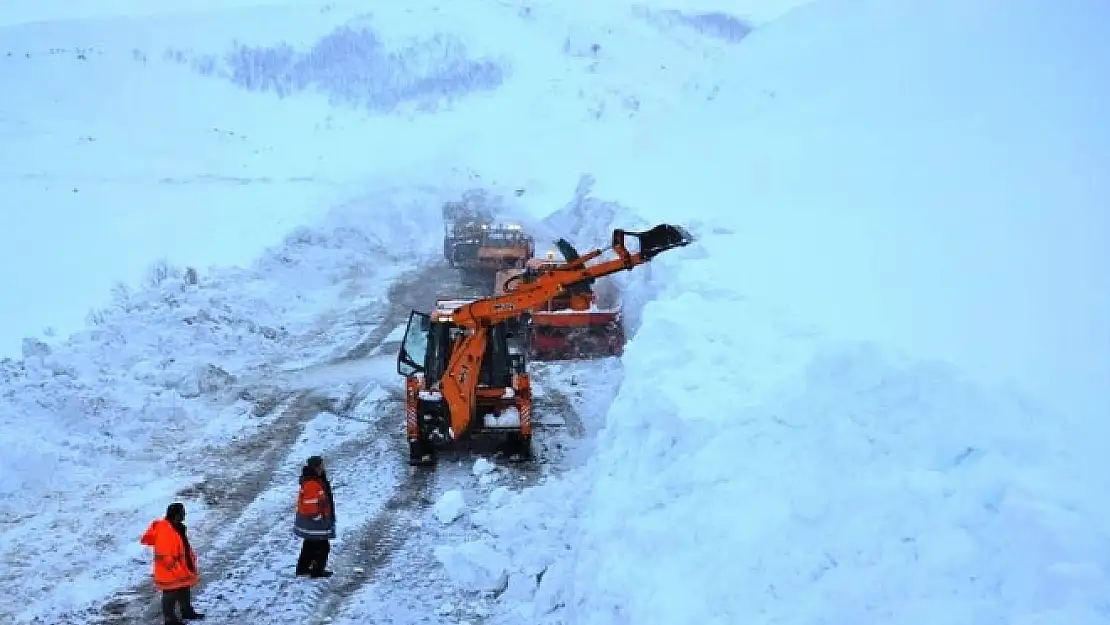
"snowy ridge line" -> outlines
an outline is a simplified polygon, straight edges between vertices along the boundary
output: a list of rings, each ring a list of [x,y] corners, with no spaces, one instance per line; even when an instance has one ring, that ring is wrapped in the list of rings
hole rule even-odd
[[[271,479],[288,445],[299,436],[305,422],[312,418],[311,407],[326,408],[326,398],[310,398],[303,391],[297,400],[289,400],[298,392],[288,389],[242,384],[243,379],[255,377],[254,371],[230,377],[219,367],[213,368],[229,378],[239,377],[240,383],[236,387],[218,389],[216,401],[202,398],[194,402],[185,401],[186,406],[194,406],[193,412],[210,413],[209,419],[229,420],[239,425],[240,437],[228,443],[190,451],[176,459],[185,467],[200,467],[205,471],[224,468],[218,463],[212,463],[211,458],[231,458],[235,461],[222,472],[208,476],[201,483],[177,492],[177,498],[199,498],[212,510],[211,519],[207,513],[193,526],[200,547],[207,553],[215,553],[204,545],[209,540],[219,540],[219,534],[206,530],[209,523],[219,526],[235,514],[237,509],[245,507],[266,488],[266,479]],[[132,557],[128,569],[115,588],[124,587],[115,593],[110,587],[105,594],[107,601],[98,612],[95,603],[62,608],[66,613],[55,617],[49,608],[29,617],[33,623],[75,620],[85,623],[92,619],[103,619],[109,623],[129,622],[129,616],[155,600],[155,594],[149,583],[148,563]],[[245,362],[249,369],[257,367],[256,363]],[[304,405],[297,409],[292,406],[299,401]],[[282,360],[276,353],[270,360]],[[240,411],[238,403],[247,406]],[[264,379],[268,373],[257,376]]]
[[[201,276],[199,284],[189,283],[177,274],[120,299],[98,324],[28,362],[28,370],[49,382],[38,386],[34,377],[10,379],[14,415],[33,402],[58,414],[62,442],[38,454],[45,458],[55,456],[77,469],[59,484],[82,494],[71,504],[59,504],[52,489],[41,508],[58,508],[57,516],[28,518],[28,528],[79,527],[57,546],[50,540],[23,551],[26,565],[63,548],[76,557],[63,560],[68,570],[29,576],[19,564],[6,573],[15,589],[2,611],[14,623],[134,623],[155,612],[156,594],[150,583],[149,552],[135,545],[141,529],[173,497],[192,502],[191,528],[201,554],[202,588],[217,580],[220,568],[247,547],[225,534],[231,529],[245,533],[251,525],[270,526],[266,512],[284,499],[268,493],[293,444],[313,417],[310,407],[293,408],[298,388],[266,380],[284,364],[326,356],[349,327],[350,311],[381,297],[404,264],[382,256],[356,236],[334,227],[321,227],[267,250],[250,268],[216,268]],[[104,452],[106,465],[130,475],[142,502],[132,500],[134,492],[104,501],[100,491],[109,475],[96,469]],[[60,427],[69,416],[93,434],[89,444]],[[4,531],[14,556],[19,533]],[[23,364],[9,361],[3,371],[22,371]],[[60,586],[49,578],[55,575],[72,580]]]

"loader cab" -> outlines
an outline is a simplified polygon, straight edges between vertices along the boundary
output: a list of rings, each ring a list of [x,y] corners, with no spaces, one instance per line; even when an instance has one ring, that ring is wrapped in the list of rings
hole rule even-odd
[[[434,321],[431,315],[412,310],[398,356],[398,374],[405,377],[422,374],[425,380],[425,388],[430,388],[438,383],[445,375],[456,342],[466,330],[449,322]],[[513,373],[523,369],[524,365],[517,354],[510,353],[510,342],[513,336],[506,324],[502,323],[490,328],[489,337],[479,376],[479,387],[502,388],[511,387]]]

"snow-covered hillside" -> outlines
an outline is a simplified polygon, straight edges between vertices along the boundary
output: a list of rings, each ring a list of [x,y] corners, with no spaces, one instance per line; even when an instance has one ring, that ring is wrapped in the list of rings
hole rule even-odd
[[[5,306],[0,344],[6,354],[18,349],[19,339],[51,326],[61,337],[82,326],[87,309],[100,305],[116,279],[133,286],[156,258],[181,265],[245,264],[295,226],[358,194],[377,176],[387,178],[448,133],[434,123],[415,127],[395,117],[365,116],[385,108],[426,106],[485,90],[501,78],[499,65],[472,51],[456,36],[436,36],[435,23],[415,41],[405,41],[406,31],[383,34],[381,21],[359,21],[357,8],[291,5],[187,12],[146,18],[120,18],[106,12],[95,19],[27,23],[5,28],[0,35],[0,84],[11,85],[0,104],[0,173],[9,210],[0,215],[0,287],[3,301],[34,301],[32,307]],[[273,89],[294,77],[311,90],[298,98],[280,98]],[[354,107],[329,107],[329,99],[352,103]]]
[[[187,501],[206,579],[196,601],[220,623],[916,623],[1098,624],[1110,620],[1110,512],[1104,446],[1110,409],[1110,187],[1110,87],[1101,76],[1110,52],[1110,11],[1092,1],[880,3],[857,0],[611,3],[587,8],[550,2],[408,2],[395,5],[196,3],[173,14],[117,0],[77,11],[54,2],[10,2],[0,13],[1,85],[21,85],[0,97],[1,175],[12,211],[2,215],[4,302],[5,352],[23,346],[23,359],[0,361],[0,424],[10,451],[0,463],[0,580],[13,589],[0,604],[5,623],[125,623],[154,615],[141,529],[175,497]],[[617,279],[632,339],[622,359],[535,367],[543,465],[531,473],[466,461],[427,477],[404,466],[394,357],[399,323],[442,291],[461,288],[438,261],[440,204],[474,188],[491,193],[543,240],[565,235],[583,248],[605,243],[612,227],[686,224],[699,241]],[[290,575],[297,545],[285,521],[300,461],[323,452],[334,475],[341,519],[332,580],[303,582]],[[66,337],[92,306],[91,325],[68,339],[25,340],[49,324]],[[115,279],[148,284],[104,296]]]

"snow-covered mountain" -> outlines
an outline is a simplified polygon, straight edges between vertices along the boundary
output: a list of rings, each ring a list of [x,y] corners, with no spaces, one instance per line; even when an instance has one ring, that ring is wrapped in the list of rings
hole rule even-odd
[[[934,623],[1096,624],[1110,620],[1110,516],[1104,442],[1110,431],[1110,179],[1109,9],[1093,1],[878,3],[856,0],[614,3],[588,7],[546,2],[409,2],[368,8],[350,2],[190,3],[173,9],[121,0],[91,5],[13,0],[0,9],[0,170],[6,209],[0,213],[1,427],[8,450],[0,459],[0,621],[15,623],[131,623],[156,614],[141,530],[173,500],[186,501],[205,579],[195,601],[219,623]],[[469,461],[425,475],[405,466],[394,353],[407,312],[461,286],[439,259],[441,203],[481,190],[542,238],[604,246],[610,230],[667,222],[687,225],[698,242],[608,282],[623,298],[632,338],[622,359],[535,366],[542,464],[532,472]],[[341,517],[331,580],[295,580],[290,508],[301,461],[318,452],[329,458]]]

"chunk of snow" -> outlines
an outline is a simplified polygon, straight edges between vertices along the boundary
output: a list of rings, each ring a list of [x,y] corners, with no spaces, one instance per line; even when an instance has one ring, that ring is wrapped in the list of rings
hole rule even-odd
[[[511,492],[506,486],[498,486],[489,494],[489,503],[495,507],[501,507],[511,496]]]
[[[509,576],[507,585],[504,592],[499,598],[506,601],[527,602],[533,599],[537,586],[537,580],[536,576],[527,574],[522,572],[513,572]]]
[[[217,365],[208,364],[196,368],[181,379],[176,385],[177,392],[184,398],[196,398],[201,396],[220,393],[231,388],[236,381],[236,377]]]
[[[476,476],[482,476],[488,474],[496,469],[496,465],[487,459],[485,458],[478,458],[475,462],[472,468],[472,473]]]
[[[488,592],[499,592],[505,589],[508,582],[509,559],[484,541],[472,541],[458,545],[445,545],[437,546],[434,551],[436,559],[441,563],[448,575],[456,585],[469,591]]]
[[[495,428],[499,427],[510,428],[520,426],[520,415],[518,410],[511,406],[502,410],[500,414],[494,413],[488,413],[484,415],[484,423],[486,427]]]
[[[465,498],[461,490],[454,489],[446,492],[438,499],[434,507],[434,515],[442,524],[449,524],[459,517],[463,512],[466,506]]]

